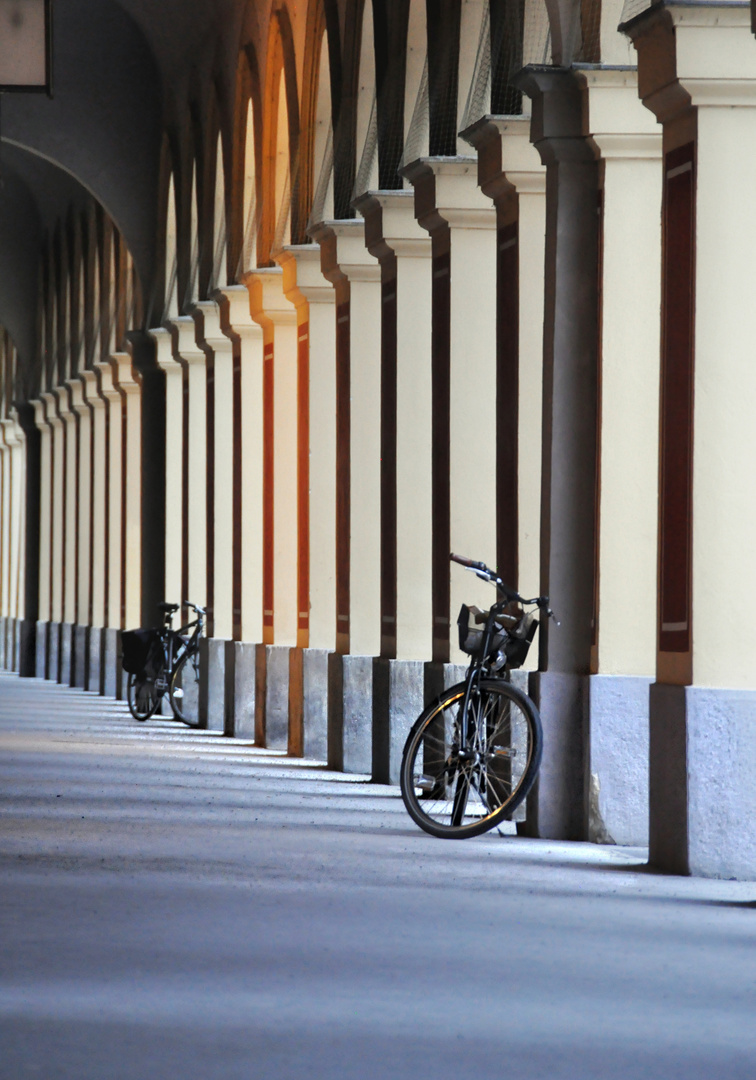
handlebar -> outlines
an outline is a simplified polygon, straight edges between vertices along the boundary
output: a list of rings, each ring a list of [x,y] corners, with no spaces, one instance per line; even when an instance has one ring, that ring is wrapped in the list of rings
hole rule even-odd
[[[516,601],[524,605],[536,605],[548,617],[554,618],[554,614],[549,605],[549,596],[543,596],[527,599],[521,596],[517,591],[506,585],[498,575],[483,563],[458,555],[451,553],[450,560],[472,571],[480,578],[492,584],[510,601]]]
[[[182,606],[192,609],[197,615],[201,617],[206,614],[206,609],[196,605],[188,601],[184,601]]]

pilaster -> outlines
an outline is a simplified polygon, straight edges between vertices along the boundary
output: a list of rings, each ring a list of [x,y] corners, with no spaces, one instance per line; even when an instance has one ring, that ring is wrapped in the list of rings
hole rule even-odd
[[[349,601],[335,607],[339,624],[338,637],[342,637],[344,624],[349,629],[345,639],[351,653],[373,657],[381,652],[381,449],[381,318],[382,304],[380,263],[365,248],[365,226],[361,217],[320,223],[314,232],[320,245],[322,272],[333,285],[336,302],[336,351],[346,354],[346,359],[337,360],[337,378],[341,388],[340,397],[348,397],[348,414],[336,435],[337,483],[342,490],[338,505],[343,505],[345,488],[348,505],[344,521],[339,517],[336,528],[348,531],[347,543],[337,537],[338,562],[335,573],[345,575],[338,593],[345,592]]]
[[[430,236],[415,221],[412,191],[382,191],[363,195],[354,204],[365,219],[366,248],[382,263],[384,314],[382,340],[384,378],[382,389],[384,428],[383,528],[382,613],[383,652],[388,653],[393,636],[397,660],[429,659],[432,654],[432,468],[432,256]],[[387,376],[394,362],[395,378]],[[395,303],[395,320],[390,313],[390,305]]]
[[[756,543],[756,515],[749,464],[756,451],[756,430],[751,420],[756,389],[752,350],[756,319],[751,284],[756,213],[750,185],[756,161],[756,49],[751,34],[748,5],[657,5],[623,26],[637,48],[639,95],[663,126],[663,228],[659,532],[659,582],[656,677],[651,696],[650,860],[664,871],[756,879],[756,789],[753,782],[756,683],[752,664],[756,641],[749,599],[756,586],[756,569],[751,554]],[[713,613],[725,605],[732,634],[723,633]]]
[[[307,513],[309,525],[308,536],[309,647],[330,650],[336,647],[337,627],[336,578],[338,573],[336,548],[337,422],[337,321],[336,295],[333,285],[325,278],[321,269],[321,249],[318,242],[287,247],[276,257],[285,274],[288,263],[293,263],[294,285],[284,286],[298,310],[306,316],[309,352],[308,361],[307,402],[300,401],[300,427],[306,415],[309,451],[307,484],[309,491]],[[303,332],[303,317],[299,314],[300,338]]]
[[[123,628],[138,627],[141,623],[141,586],[142,513],[141,501],[142,479],[141,436],[141,381],[128,353],[115,353],[112,357],[114,364],[114,381],[122,397],[125,429],[125,457],[123,470],[125,490],[125,520],[123,561],[124,579]]]
[[[166,419],[165,430],[165,547],[166,553],[164,583],[164,597],[169,602],[182,603],[183,547],[183,472],[184,442],[183,419],[184,414],[183,367],[173,356],[172,334],[164,326],[149,331],[155,343],[157,364],[165,375]]]
[[[122,509],[123,471],[123,443],[122,439],[123,417],[122,399],[113,377],[113,368],[109,360],[103,360],[94,365],[98,375],[98,393],[107,410],[107,475],[106,479],[107,501],[106,509],[107,521],[107,544],[104,551],[106,568],[104,578],[106,585],[103,594],[105,626],[115,631],[122,627],[123,566]]]

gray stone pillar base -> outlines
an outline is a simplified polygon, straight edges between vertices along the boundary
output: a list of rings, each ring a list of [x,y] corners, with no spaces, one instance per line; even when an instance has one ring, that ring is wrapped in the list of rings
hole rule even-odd
[[[584,719],[587,702],[589,677],[549,671],[530,673],[530,695],[540,710],[544,737],[543,760],[537,780],[527,800],[525,823],[518,824],[518,832],[527,836],[560,840],[586,840],[584,771]]]
[[[756,880],[756,690],[716,689],[692,686],[676,686],[653,683],[650,690],[649,862],[661,872],[738,880]]]
[[[7,643],[6,645],[7,631],[7,618],[3,616],[0,616],[0,669],[7,670],[9,665],[6,663]]]
[[[227,646],[231,643],[219,638],[201,638],[200,643],[200,681],[199,704],[200,726],[208,730],[222,732],[226,732],[226,664]]]
[[[18,636],[18,670],[20,675],[24,677],[44,677],[44,667],[41,674],[37,671],[37,623],[31,619],[18,620],[17,626]]]
[[[86,689],[91,692],[102,693],[102,665],[103,649],[102,645],[103,631],[100,627],[90,627],[88,634],[89,662],[88,664]]]
[[[373,714],[374,680],[374,658],[369,656],[343,655],[332,653],[328,656],[328,730],[327,760],[329,768],[348,773],[371,774],[373,761]]]
[[[419,715],[424,710],[426,701],[426,666],[430,668],[429,684],[436,692],[428,696],[433,697],[443,689],[443,671],[440,665],[426,665],[425,661],[386,660],[376,663],[376,687],[373,732],[373,777],[376,782],[398,784],[403,748],[410,729]]]
[[[326,762],[328,751],[328,649],[291,649],[289,676],[289,754]]]
[[[262,745],[270,749],[288,750],[289,738],[289,662],[290,646],[265,645],[265,706],[262,721]]]
[[[82,689],[87,689],[89,657],[89,627],[76,624],[73,628],[72,680],[71,685]]]
[[[120,631],[110,628],[104,628],[102,636],[103,692],[105,696],[124,699],[126,691],[126,678],[123,674],[121,664]]]
[[[60,682],[60,674],[61,624],[56,622],[50,622],[48,625],[48,661],[46,678],[52,681]]]
[[[233,668],[233,708],[230,713],[231,727],[227,733],[234,737],[252,741],[255,737],[255,710],[257,695],[257,652],[259,645],[243,642],[233,642],[234,657]]]
[[[74,625],[65,622],[60,624],[60,635],[59,672],[58,681],[63,685],[68,686],[72,685],[75,642],[74,641]]]
[[[35,663],[35,677],[43,679],[49,678],[48,663],[48,649],[49,623],[45,621],[38,621],[35,625],[35,641],[34,645]]]
[[[589,692],[586,711],[585,788],[587,795],[587,818],[588,840],[599,843],[612,843],[645,847],[648,843],[649,690],[652,679],[638,676],[594,675],[589,678]]]

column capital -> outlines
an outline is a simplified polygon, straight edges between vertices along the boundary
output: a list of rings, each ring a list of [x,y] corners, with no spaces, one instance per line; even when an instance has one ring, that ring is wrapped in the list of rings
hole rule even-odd
[[[175,336],[174,345],[174,356],[177,356],[188,364],[205,364],[206,356],[203,350],[197,345],[196,336],[196,322],[191,316],[178,316],[168,320],[168,324],[172,329]]]
[[[478,171],[477,158],[472,156],[460,156],[454,159],[433,157],[421,158],[407,166],[403,172],[413,185],[415,194],[415,211],[418,222],[430,233],[449,224],[452,228],[487,229],[496,228],[496,212],[490,200],[478,185]]]
[[[691,106],[735,107],[756,105],[756,51],[753,46],[749,3],[708,4],[667,2],[654,5],[619,27],[631,38],[638,54],[639,93],[644,103],[662,123],[683,114]]]
[[[120,395],[117,388],[114,383],[113,372],[113,368],[109,359],[105,359],[95,363],[95,368],[99,376],[99,392],[102,399],[111,402],[115,402],[120,400]]]
[[[79,416],[87,415],[89,412],[88,406],[84,398],[84,387],[80,377],[77,376],[66,383],[70,395],[71,411]]]
[[[227,306],[228,326],[225,331],[236,334],[243,340],[247,338],[259,338],[261,334],[261,329],[258,323],[252,319],[250,311],[250,295],[246,285],[235,285],[222,288],[215,294],[223,297]]]
[[[94,409],[105,408],[105,402],[99,393],[98,380],[98,376],[96,371],[91,369],[85,369],[79,376],[82,381],[85,401]]]
[[[319,303],[332,304],[336,301],[332,281],[324,275],[320,245],[317,241],[309,244],[287,245],[276,257],[284,272],[284,290],[287,294],[292,287],[287,281],[286,267],[287,261],[294,264],[295,287],[303,299],[309,303]],[[296,302],[292,296],[292,302]]]
[[[357,282],[381,282],[380,262],[366,249],[365,234],[365,221],[361,216],[350,219],[342,219],[319,222],[313,229],[313,233],[317,238],[321,251],[321,263],[324,275],[335,285],[342,281]]]
[[[243,280],[249,291],[251,316],[266,330],[270,330],[275,326],[296,325],[297,319],[296,309],[285,296],[283,288],[283,272],[280,266],[256,269],[244,275]]]
[[[48,427],[46,412],[46,403],[43,399],[44,395],[40,395],[40,398],[30,401],[29,404],[33,409],[34,415],[34,423],[37,429],[41,432]]]
[[[428,257],[431,252],[431,240],[427,233],[417,222],[414,211],[414,191],[397,190],[368,192],[355,200],[354,206],[365,218],[365,242],[370,253],[380,260],[393,255],[407,257]]]
[[[543,65],[529,65],[521,70],[513,79],[513,83],[531,98],[533,104],[530,138],[539,153],[544,165],[559,163],[578,163],[592,161],[594,157],[593,150],[585,138],[583,110],[583,89],[577,72],[571,68],[561,68]]]
[[[165,327],[161,326],[148,330],[149,334],[155,342],[156,360],[158,367],[165,371],[166,375],[179,373],[183,370],[181,365],[173,356],[173,338],[171,332]]]
[[[111,357],[114,369],[114,384],[122,391],[127,394],[134,394],[139,392],[141,388],[141,381],[132,364],[131,356],[127,353],[113,353]]]
[[[489,115],[482,118],[462,133],[464,138],[476,148],[478,155],[478,183],[486,195],[495,201],[504,198],[514,192],[542,194],[545,190],[545,168],[530,138],[530,117],[508,117]]]
[[[20,445],[21,441],[18,436],[16,421],[14,418],[10,417],[0,421],[3,431],[3,439],[6,446],[11,450],[15,447]]]
[[[223,326],[224,321],[223,313],[219,304],[216,300],[197,301],[194,307],[197,317],[197,336],[218,355],[231,357],[233,352],[233,341],[225,334]]]

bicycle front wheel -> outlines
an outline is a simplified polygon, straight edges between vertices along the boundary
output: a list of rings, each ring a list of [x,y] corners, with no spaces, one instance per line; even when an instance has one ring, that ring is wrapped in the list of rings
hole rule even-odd
[[[127,703],[132,716],[139,721],[146,721],[156,712],[162,697],[162,691],[157,689],[155,680],[143,678],[134,674],[129,674],[127,688]]]
[[[199,652],[195,650],[184,654],[176,667],[170,684],[169,699],[175,718],[191,727],[197,727],[200,721],[199,712]]]
[[[467,838],[483,833],[509,817],[530,791],[539,768],[542,754],[542,730],[538,711],[530,699],[507,682],[483,681],[468,702],[466,719],[462,717],[466,684],[458,684],[447,691],[421,714],[411,730],[404,749],[400,778],[402,796],[408,813],[419,826],[431,835],[442,838]],[[466,750],[460,751],[463,720],[467,731]]]

